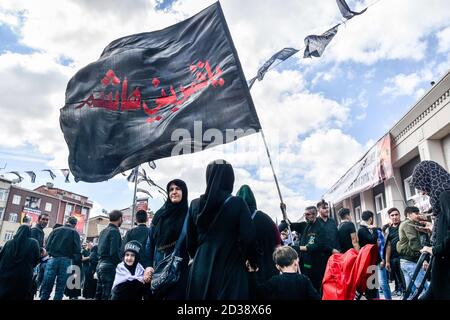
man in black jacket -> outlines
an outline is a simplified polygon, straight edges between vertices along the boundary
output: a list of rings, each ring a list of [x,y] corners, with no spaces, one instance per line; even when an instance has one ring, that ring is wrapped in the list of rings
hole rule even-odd
[[[47,213],[43,213],[39,215],[38,220],[36,224],[32,229],[31,227],[31,238],[35,239],[38,241],[39,247],[42,252],[44,247],[44,237],[45,235],[43,230],[46,228],[49,222],[49,216]]]
[[[110,297],[112,287],[115,275],[116,267],[121,261],[121,237],[119,229],[122,223],[122,212],[118,210],[113,210],[109,215],[110,224],[100,233],[98,247],[98,252],[99,262],[96,270],[98,279],[97,285],[96,296],[97,300],[108,300]]]
[[[35,268],[33,278],[34,278],[33,287],[34,294],[38,290],[41,284],[43,279],[46,261],[46,257],[47,253],[44,247],[44,239],[45,235],[44,230],[47,226],[49,222],[49,216],[46,212],[39,215],[38,220],[35,226],[31,230],[31,235],[30,237],[38,241],[40,252],[40,264]]]
[[[122,248],[121,253],[123,253],[125,244],[133,240],[138,241],[141,245],[142,249],[146,247],[147,239],[148,239],[149,229],[147,225],[148,216],[146,210],[139,210],[136,214],[136,218],[137,226],[127,231],[124,238],[122,242]],[[149,257],[144,254],[140,256],[140,261],[141,265],[145,268],[150,266]]]
[[[69,275],[67,272],[68,267],[72,264],[72,260],[77,261],[81,261],[81,243],[79,234],[75,229],[78,220],[74,217],[69,217],[65,226],[53,230],[50,234],[47,241],[46,249],[50,257],[47,264],[41,291],[41,300],[49,300],[56,278],[56,286],[54,300],[62,300],[67,279]]]
[[[358,236],[359,244],[361,248],[368,244],[372,244],[377,245],[378,235],[376,228],[373,224],[374,220],[374,216],[373,212],[369,211],[364,211],[361,215],[362,222],[360,223],[360,227],[358,230]],[[367,288],[365,295],[367,299],[378,299],[378,288]],[[380,264],[381,259],[379,256],[377,259],[377,264]]]
[[[324,230],[317,218],[317,210],[315,206],[311,206],[306,208],[304,216],[307,223],[305,228],[301,234],[299,250],[301,254],[300,266],[302,273],[309,277],[314,286],[319,293],[321,290],[321,285],[326,265],[326,261],[325,256],[328,251],[328,247],[326,245],[326,235],[324,234]]]
[[[370,211],[364,211],[361,215],[362,222],[360,223],[360,227],[358,230],[358,236],[359,244],[361,248],[365,246],[367,244],[377,244],[378,234],[377,236],[376,228],[373,224],[374,218],[374,214]]]
[[[334,253],[339,253],[340,249],[337,225],[335,220],[329,217],[329,207],[327,202],[323,199],[317,203],[317,209],[319,214],[318,219],[322,226],[324,230],[326,236],[325,245],[328,247],[329,251],[327,254],[329,258],[329,256]]]
[[[400,258],[396,248],[396,245],[399,240],[399,227],[401,222],[400,213],[398,209],[394,207],[389,209],[387,213],[388,213],[391,222],[386,230],[386,269],[393,275],[395,282],[395,290],[392,295],[402,296],[405,286],[403,275],[400,266]]]

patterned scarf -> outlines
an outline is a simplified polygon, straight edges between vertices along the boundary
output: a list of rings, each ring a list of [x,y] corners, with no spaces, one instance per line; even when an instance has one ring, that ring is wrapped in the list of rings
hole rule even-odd
[[[450,174],[441,166],[437,163],[433,161],[423,161],[415,167],[413,172],[411,184],[412,186],[421,191],[427,192],[430,198],[430,203],[432,207],[434,215],[438,215],[441,211],[440,207],[439,198],[442,192],[446,191],[450,191]]]

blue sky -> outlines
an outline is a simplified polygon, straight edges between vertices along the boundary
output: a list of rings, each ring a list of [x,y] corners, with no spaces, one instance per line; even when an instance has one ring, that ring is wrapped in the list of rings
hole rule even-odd
[[[302,59],[303,51],[268,73],[263,81],[255,83],[251,92],[263,127],[269,139],[284,197],[288,206],[288,214],[294,219],[298,218],[305,206],[316,201],[370,146],[385,134],[430,87],[430,80],[438,81],[450,68],[450,13],[445,0],[412,3],[406,0],[381,0],[362,15],[354,18],[341,27],[321,58]],[[83,66],[97,59],[104,47],[114,39],[130,34],[159,29],[186,18],[212,3],[208,0],[160,1],[137,0],[128,2],[110,1],[104,9],[101,2],[79,1],[38,2],[4,0],[0,7],[0,90],[3,94],[0,109],[2,116],[0,135],[0,168],[8,164],[0,173],[11,178],[6,172],[32,170],[39,176],[34,186],[26,175],[21,187],[32,188],[49,181],[47,174],[39,170],[50,168],[58,174],[54,185],[88,196],[95,202],[95,212],[127,207],[131,204],[133,187],[120,175],[106,182],[91,184],[82,182],[66,184],[58,169],[67,167],[67,149],[58,123],[59,110],[64,104],[64,94],[67,81]],[[254,77],[259,66],[274,53],[284,47],[304,48],[303,38],[309,34],[319,34],[342,19],[334,0],[312,1],[283,1],[283,9],[274,1],[250,1],[226,0],[221,3],[247,78]],[[191,198],[202,193],[205,187],[205,165],[216,157],[224,157],[234,165],[237,179],[235,189],[245,182],[253,187],[260,207],[273,217],[279,217],[277,194],[259,134],[236,141],[230,146],[194,155],[158,160],[156,170],[146,169],[154,180],[164,186],[170,179],[181,178],[187,181]],[[255,153],[231,153],[231,148],[246,144],[259,146]],[[374,1],[348,1],[349,6],[357,10]],[[150,190],[156,196],[149,204],[155,210],[163,203],[157,192]],[[46,6],[52,6],[52,10],[45,10]]]

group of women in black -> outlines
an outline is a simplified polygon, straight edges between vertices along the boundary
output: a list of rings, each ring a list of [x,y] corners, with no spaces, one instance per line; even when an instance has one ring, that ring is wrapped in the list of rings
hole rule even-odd
[[[234,173],[232,165],[223,160],[216,160],[208,165],[206,172],[206,192],[188,205],[188,190],[186,184],[178,179],[170,181],[167,186],[168,199],[163,207],[157,211],[152,221],[150,236],[150,249],[151,265],[156,267],[160,261],[172,253],[182,232],[183,224],[186,223],[186,238],[181,253],[184,263],[180,280],[164,299],[216,300],[228,299],[237,300],[249,298],[248,275],[246,261],[259,266],[259,271],[267,279],[277,273],[272,258],[272,252],[281,241],[275,223],[264,213],[257,210],[253,194],[248,186],[243,186],[236,196],[232,196],[234,184]],[[259,227],[259,232],[255,226]]]
[[[184,226],[186,231],[180,254],[183,258],[180,278],[177,283],[162,299],[170,299],[219,300],[223,299],[238,300],[250,298],[246,263],[258,268],[263,281],[277,274],[272,257],[273,251],[281,242],[276,226],[267,215],[257,209],[253,194],[248,186],[243,186],[238,192],[238,196],[232,196],[234,181],[234,172],[231,165],[223,160],[216,160],[208,165],[206,172],[206,191],[188,205],[188,188],[182,180],[171,180],[167,186],[168,198],[162,208],[155,213],[149,233],[148,252],[153,268],[174,251]],[[450,175],[437,163],[430,161],[423,161],[414,169],[412,186],[429,195],[434,214],[436,216],[433,233],[433,247],[429,249],[435,257],[431,275],[431,284],[426,296],[431,299],[450,299]],[[33,268],[39,262],[39,247],[36,241],[30,238],[30,226],[22,225],[12,240],[8,241],[0,252],[0,299],[32,299],[31,293]]]

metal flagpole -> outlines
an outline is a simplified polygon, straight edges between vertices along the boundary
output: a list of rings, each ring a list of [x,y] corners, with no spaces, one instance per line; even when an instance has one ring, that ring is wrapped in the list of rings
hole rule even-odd
[[[134,215],[136,205],[136,201],[137,185],[138,175],[139,169],[139,165],[133,170],[137,170],[134,172],[136,173],[135,178],[135,184],[134,189],[133,200],[131,216],[131,228],[135,227],[134,226],[134,222],[135,214]]]
[[[289,236],[292,240],[293,239],[291,230],[290,226],[290,222],[287,217],[286,208],[286,206],[283,200],[278,181],[273,165],[271,157],[265,137],[262,127],[260,130],[262,136],[266,151],[272,171],[277,190],[280,200],[280,207],[282,214],[283,218],[287,224],[288,228]]]

